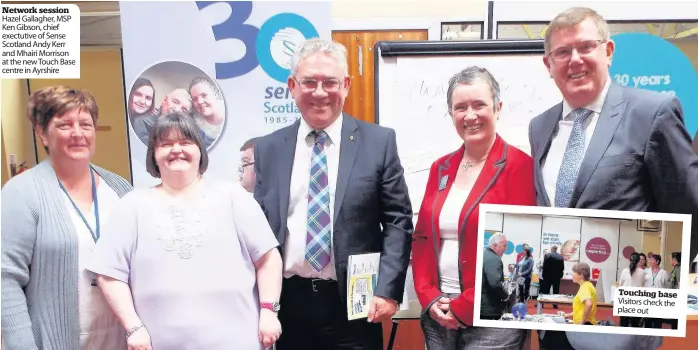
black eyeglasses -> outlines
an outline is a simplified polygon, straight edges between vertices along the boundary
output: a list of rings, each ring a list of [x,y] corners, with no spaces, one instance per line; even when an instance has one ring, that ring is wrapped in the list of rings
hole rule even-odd
[[[570,59],[573,53],[576,49],[579,55],[586,55],[592,52],[601,44],[606,42],[606,40],[587,40],[574,45],[566,46],[558,48],[552,51],[548,55],[556,61],[566,61]]]
[[[245,163],[241,163],[241,164],[238,169],[238,172],[242,173],[243,171],[244,173],[244,168],[250,166],[254,164],[256,162],[252,161],[254,162]]]

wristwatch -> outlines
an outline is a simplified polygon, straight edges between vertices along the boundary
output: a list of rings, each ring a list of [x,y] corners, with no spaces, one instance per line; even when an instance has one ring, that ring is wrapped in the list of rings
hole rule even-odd
[[[266,309],[268,309],[276,313],[280,310],[280,304],[277,302],[261,302],[260,304],[261,308]]]

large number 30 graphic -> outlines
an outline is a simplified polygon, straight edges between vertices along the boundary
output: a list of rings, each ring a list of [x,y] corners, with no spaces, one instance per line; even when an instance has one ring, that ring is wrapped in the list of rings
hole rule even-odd
[[[240,60],[229,62],[216,62],[215,67],[217,79],[229,79],[241,76],[254,70],[258,65],[272,78],[282,83],[286,81],[289,73],[288,69],[281,66],[274,59],[270,45],[276,34],[283,29],[292,28],[298,31],[306,38],[318,37],[318,32],[308,20],[301,16],[291,13],[280,13],[271,17],[258,28],[245,22],[252,13],[253,3],[248,1],[242,2],[225,2],[231,9],[231,14],[225,21],[212,27],[213,34],[216,41],[228,39],[238,39],[245,45],[246,51],[244,56]],[[220,1],[196,1],[197,7],[201,10]]]

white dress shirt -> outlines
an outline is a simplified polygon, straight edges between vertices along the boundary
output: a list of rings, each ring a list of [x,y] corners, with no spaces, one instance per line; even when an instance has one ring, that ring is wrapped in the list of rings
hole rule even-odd
[[[298,132],[290,185],[288,216],[287,226],[289,231],[285,240],[284,277],[288,278],[294,275],[306,278],[337,279],[334,261],[334,247],[331,247],[330,262],[325,268],[318,272],[305,259],[306,240],[307,234],[308,196],[311,164],[314,141],[314,137],[309,135],[313,130],[304,119],[300,117],[300,126]],[[328,136],[324,149],[327,158],[328,174],[328,181],[330,200],[330,211],[331,243],[334,232],[333,224],[335,193],[339,162],[341,134],[343,115],[340,114],[339,118],[324,130]]]
[[[563,100],[562,118],[558,121],[558,131],[553,137],[548,153],[543,162],[542,167],[542,174],[546,191],[551,204],[554,206],[557,181],[559,172],[572,130],[574,120],[571,118],[570,114],[573,110],[567,102]],[[584,107],[583,108],[593,111],[584,123],[585,147],[585,153],[590,143],[611,83],[611,77],[608,77],[605,87],[595,101]]]

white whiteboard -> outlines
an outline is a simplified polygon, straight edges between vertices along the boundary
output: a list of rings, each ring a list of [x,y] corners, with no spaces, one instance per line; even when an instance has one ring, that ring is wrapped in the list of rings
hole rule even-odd
[[[488,69],[499,83],[503,108],[497,127],[498,133],[510,144],[529,154],[528,126],[531,119],[563,100],[542,61],[542,41],[539,53],[506,53],[507,42],[496,43],[481,41],[477,43],[438,43],[442,47],[450,45],[457,50],[459,46],[501,45],[503,53],[496,53],[492,50],[486,54],[441,54],[437,53],[416,55],[410,54],[382,57],[378,43],[376,55],[377,109],[376,119],[378,124],[395,129],[399,155],[404,168],[413,208],[419,211],[431,164],[440,157],[456,150],[462,143],[455,130],[447,110],[446,95],[449,79],[456,73],[469,66],[475,65]],[[413,42],[415,46],[435,46]]]

